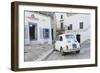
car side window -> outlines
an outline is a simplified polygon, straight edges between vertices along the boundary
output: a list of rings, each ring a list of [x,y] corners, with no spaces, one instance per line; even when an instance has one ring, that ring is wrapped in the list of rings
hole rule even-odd
[[[60,41],[63,41],[63,39],[61,35],[60,37]]]

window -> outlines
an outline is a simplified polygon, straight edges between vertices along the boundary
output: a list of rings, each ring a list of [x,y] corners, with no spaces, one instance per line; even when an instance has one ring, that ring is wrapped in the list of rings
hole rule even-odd
[[[80,29],[83,29],[83,22],[80,22]]]
[[[63,19],[63,15],[61,15],[61,19]]]
[[[43,38],[45,39],[49,38],[49,29],[43,29]]]
[[[68,27],[68,30],[72,30],[72,25],[71,23]]]
[[[61,35],[60,37],[60,41],[63,41],[63,39]]]
[[[61,29],[63,29],[63,23],[61,23]]]
[[[68,39],[75,39],[75,36],[73,35],[66,35],[64,36]]]

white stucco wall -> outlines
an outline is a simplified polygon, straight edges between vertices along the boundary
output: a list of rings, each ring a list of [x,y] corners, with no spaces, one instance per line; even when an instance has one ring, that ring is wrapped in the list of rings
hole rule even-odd
[[[83,22],[83,26],[84,24],[83,28],[86,29],[90,27],[90,15],[88,14],[75,14],[77,15],[73,15],[67,18],[67,23],[66,24],[68,25],[73,24],[73,30],[79,30],[80,28],[79,23],[82,22]]]
[[[79,34],[81,35],[81,43],[88,39],[90,39],[91,23],[90,24],[91,20],[90,16],[92,15],[89,14],[75,14],[77,15],[73,15],[67,18],[67,23],[65,24],[69,25],[72,24],[72,30],[66,30],[66,32],[69,32]],[[80,22],[83,22],[83,29],[80,29]]]
[[[75,14],[68,16],[67,17],[67,13],[55,13],[55,17],[56,21],[57,29],[61,29],[61,20],[63,20],[63,24],[64,28],[68,28],[69,25],[72,24],[72,30],[68,30],[66,29],[65,33],[71,33],[80,34],[81,36],[80,41],[81,39],[81,43],[88,39],[90,39],[91,23],[90,24],[91,20],[91,17],[90,16],[92,15],[88,14]],[[80,22],[83,22],[83,29],[80,29]],[[61,19],[61,15],[63,15],[63,19]]]
[[[67,14],[65,13],[55,13],[55,17],[57,28],[57,29],[61,29],[61,23],[62,21],[64,26],[66,23],[67,18]],[[61,15],[63,15],[63,18],[61,20]]]
[[[25,12],[25,25],[27,33],[25,33],[25,36],[27,36],[25,39],[25,44],[29,44],[30,43],[29,30],[29,24],[27,23],[31,22],[37,24],[37,38],[38,36],[37,40],[33,41],[30,42],[37,43],[41,43],[48,42],[50,45],[52,43],[51,30],[51,17],[49,16],[44,15],[39,13],[33,12]],[[41,34],[42,30],[41,29],[44,28],[48,28],[49,30],[49,38],[47,39],[43,39]],[[31,19],[27,17],[31,17],[31,14],[34,14],[34,17],[37,19]]]

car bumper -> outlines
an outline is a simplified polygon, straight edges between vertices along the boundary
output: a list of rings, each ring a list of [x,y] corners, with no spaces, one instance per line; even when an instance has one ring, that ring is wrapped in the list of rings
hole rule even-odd
[[[80,50],[80,48],[75,48],[73,49],[67,49],[63,51],[65,52],[72,52]]]

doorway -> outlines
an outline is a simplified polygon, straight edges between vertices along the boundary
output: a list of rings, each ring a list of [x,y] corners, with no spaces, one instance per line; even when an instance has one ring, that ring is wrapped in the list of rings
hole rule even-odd
[[[37,25],[33,23],[29,23],[29,32],[30,40],[37,40]]]
[[[80,41],[80,34],[77,34],[76,37],[77,40],[80,44],[81,39]]]

